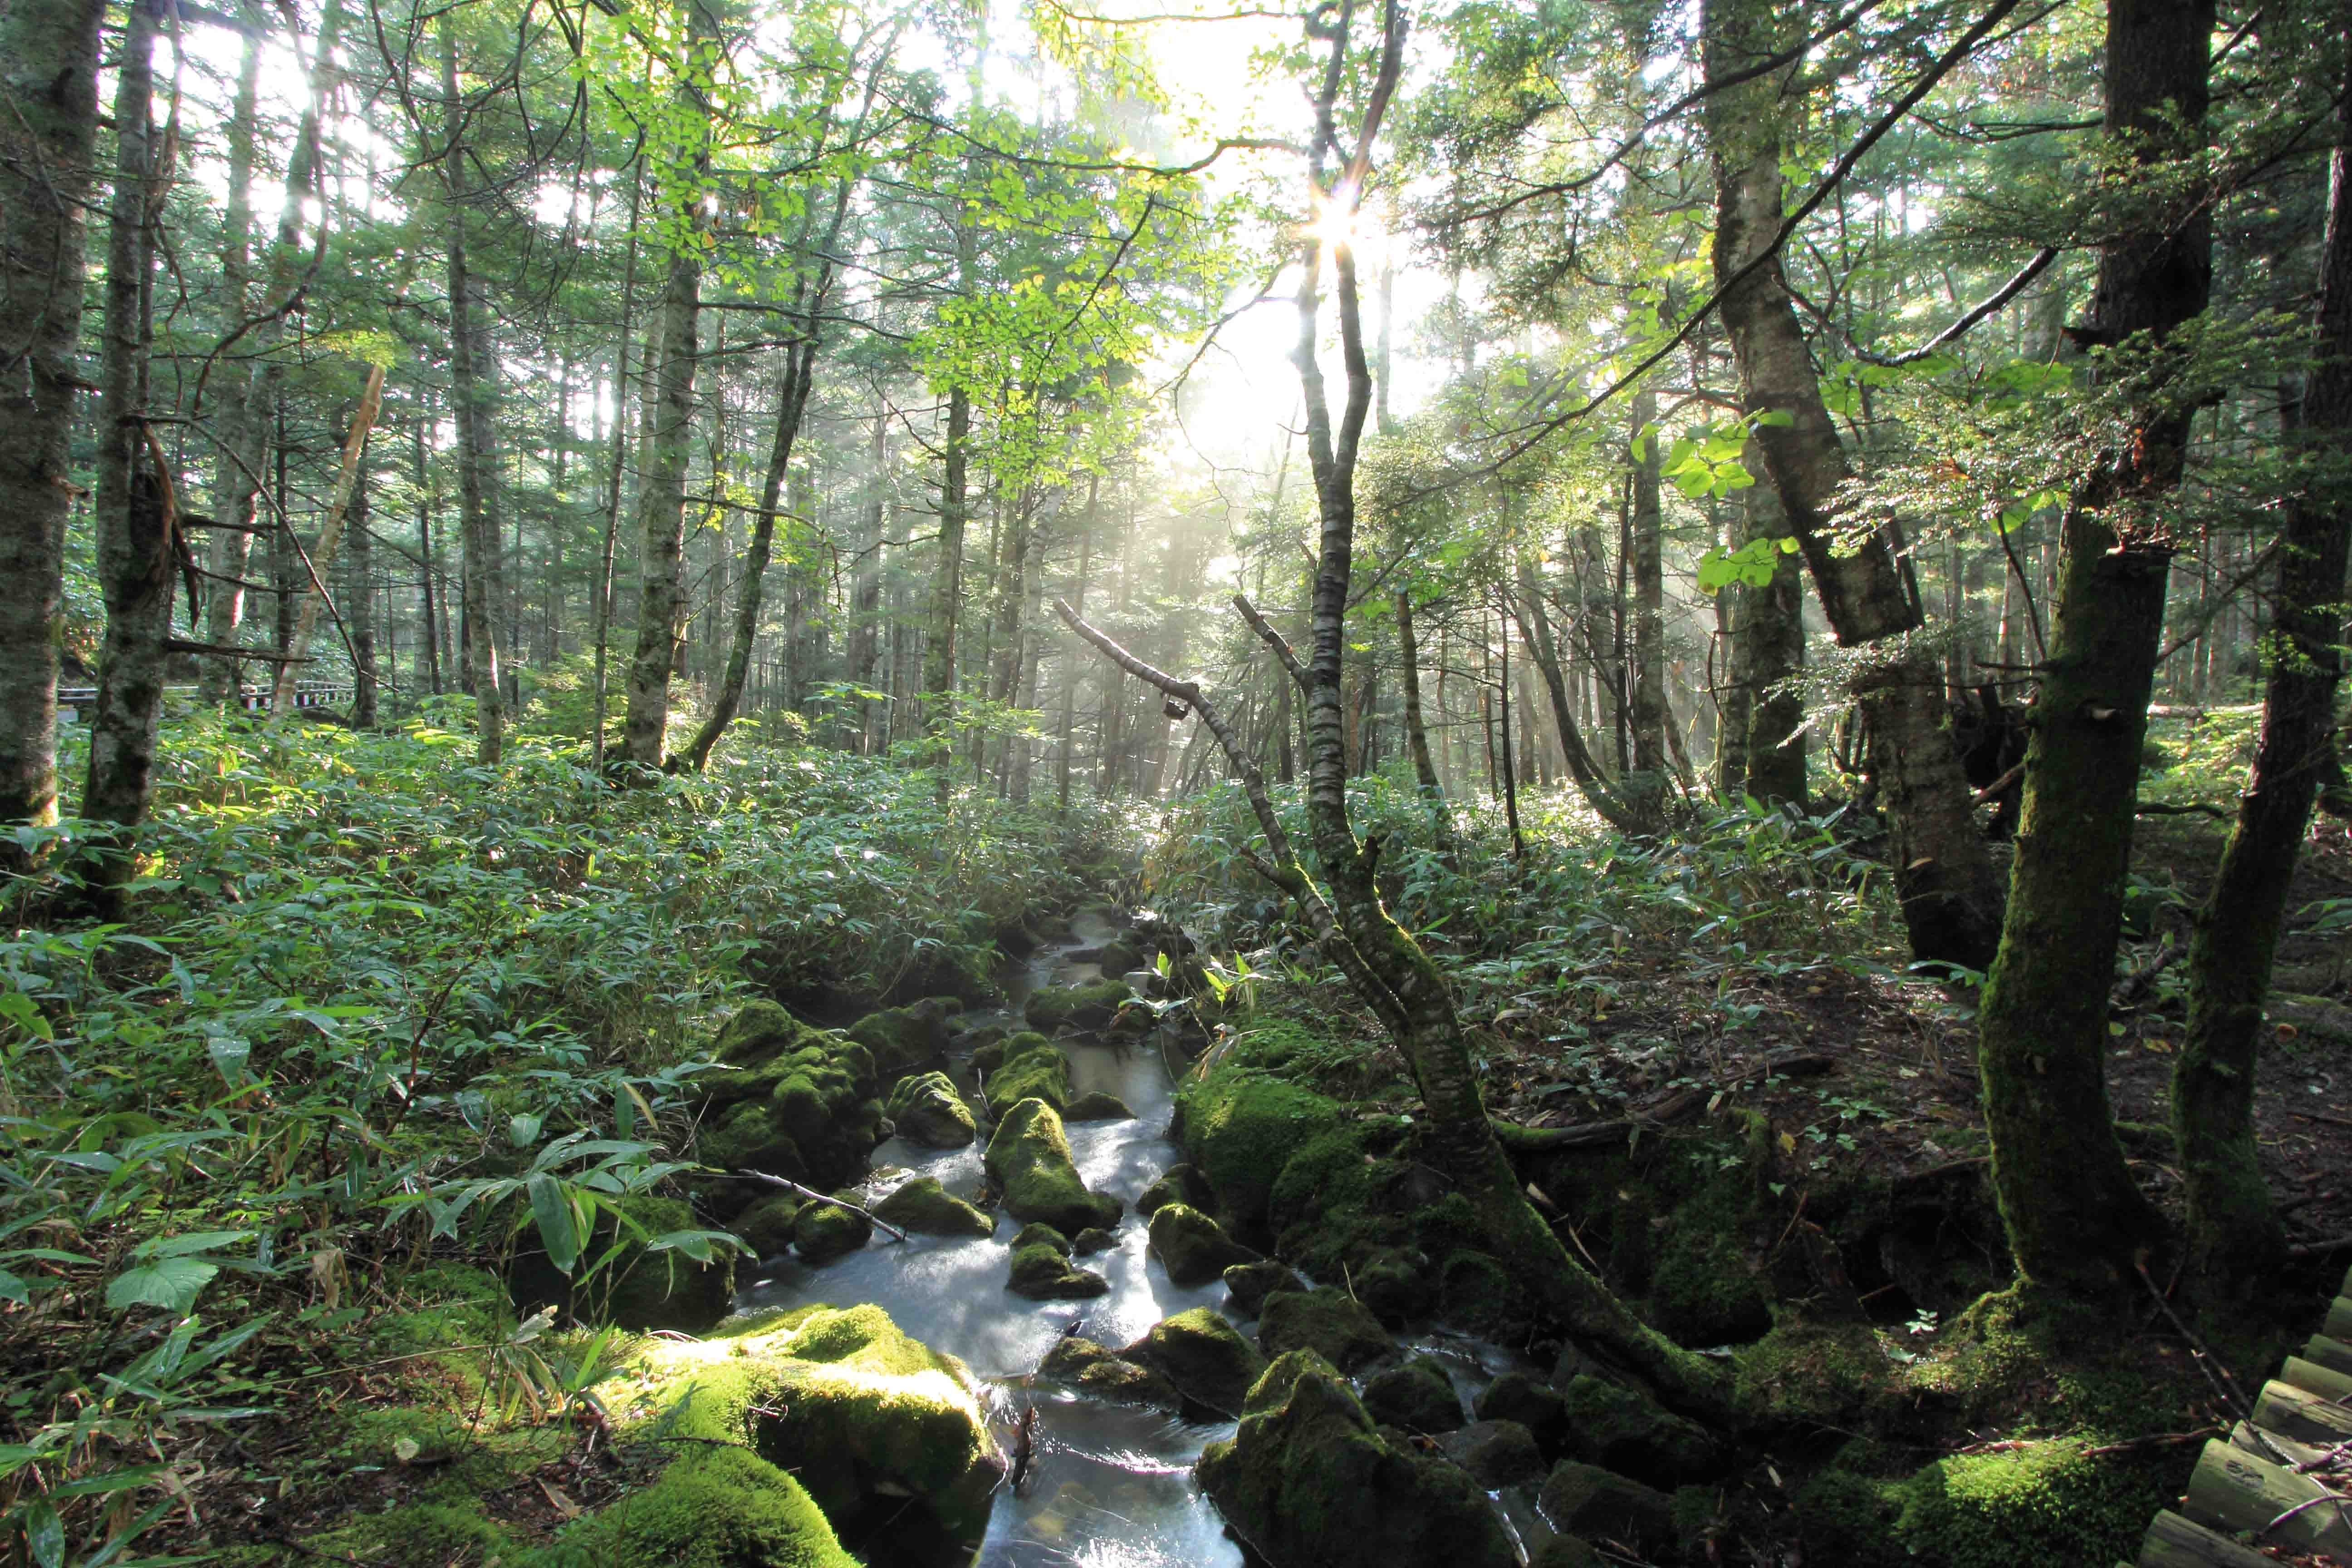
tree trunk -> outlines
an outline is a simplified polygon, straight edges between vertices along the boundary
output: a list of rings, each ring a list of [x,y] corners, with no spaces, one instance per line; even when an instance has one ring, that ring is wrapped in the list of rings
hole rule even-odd
[[[154,238],[152,221],[162,205],[163,179],[152,121],[152,55],[158,23],[158,0],[133,0],[127,13],[113,105],[118,155],[110,213],[95,503],[97,566],[107,614],[80,815],[121,826],[97,874],[100,886],[117,890],[131,879],[131,832],[146,816],[162,697],[165,638],[170,631],[176,528],[168,468],[146,425],[150,329],[148,292]]]
[[[1786,419],[1757,427],[1753,437],[1815,584],[1826,619],[1841,646],[1856,647],[1899,636],[1921,624],[1916,592],[1900,558],[1902,535],[1890,522],[1848,551],[1840,544],[1841,491],[1853,471],[1822,394],[1777,255],[1757,264],[1777,237],[1782,213],[1780,102],[1791,66],[1715,90],[1706,100],[1706,125],[1719,185],[1715,275],[1728,285],[1720,311],[1738,363],[1746,410]],[[1870,735],[1869,767],[1889,832],[1889,857],[1915,959],[1982,970],[1990,963],[2000,931],[2000,894],[1948,730],[1940,668],[1932,657],[1903,651],[1858,676],[1853,689]],[[1781,27],[1761,0],[1706,0],[1702,25],[1706,74],[1718,81],[1778,51]]]
[[[105,6],[95,0],[0,7],[0,81],[10,109],[0,120],[0,829],[57,821],[56,689],[63,630],[63,542],[72,494],[70,447],[85,270],[85,218],[95,159],[99,34]],[[12,835],[0,830],[0,871],[22,871],[27,863]]]
[[[1734,652],[1733,680],[1740,693],[1745,731],[1738,750],[1743,767],[1736,787],[1762,804],[1805,805],[1809,799],[1802,698],[1792,692],[1773,693],[1773,686],[1801,672],[1804,658],[1801,569],[1794,555],[1777,555],[1772,581],[1761,588],[1737,582],[1723,591],[1734,596],[1738,632]],[[1787,537],[1784,514],[1772,487],[1759,484],[1746,490],[1742,542]]]
[[[1518,593],[1510,600],[1514,617],[1521,622],[1528,653],[1541,675],[1561,740],[1564,762],[1570,780],[1589,805],[1610,826],[1632,837],[1655,833],[1660,824],[1646,808],[1650,801],[1625,797],[1612,787],[1591,755],[1579,724],[1541,588],[1531,563],[1522,561],[1518,567]]]
[[[961,596],[965,531],[968,520],[967,466],[971,409],[968,392],[959,384],[949,391],[940,507],[939,554],[926,640],[922,688],[927,729],[939,751],[933,764],[940,769],[940,789],[948,789],[948,771],[951,759],[957,639]]]
[[[379,690],[375,637],[371,498],[365,473],[362,471],[351,504],[349,517],[348,584],[344,600],[355,665],[351,721],[355,729],[367,730],[376,727]]]
[[[506,715],[495,624],[499,534],[486,491],[495,464],[493,411],[496,396],[497,363],[482,335],[487,314],[482,283],[468,266],[465,216],[467,187],[454,27],[446,18],[441,28],[441,67],[446,144],[443,159],[448,255],[446,260],[453,414],[456,426],[461,516],[462,658],[466,686],[477,704],[478,761],[494,768],[501,759]]]
[[[1409,592],[1399,590],[1394,598],[1399,634],[1404,726],[1416,779],[1432,821],[1434,847],[1450,857],[1454,848],[1449,810],[1429,744],[1423,707],[1419,670],[1419,649]],[[1283,723],[1287,726],[1288,704],[1283,703]]]
[[[420,612],[424,622],[420,636],[421,673],[430,694],[437,697],[443,693],[442,652],[445,640],[436,584],[437,566],[432,527],[433,497],[428,483],[428,472],[424,437],[425,420],[421,410],[413,432],[413,477],[415,489],[421,574]]]
[[[1655,417],[1655,395],[1645,389],[1634,394],[1630,415],[1640,449],[1631,468],[1630,548],[1627,561],[1633,626],[1631,667],[1626,673],[1631,693],[1629,718],[1633,770],[1662,775],[1669,764],[1664,731],[1668,723],[1663,609],[1664,587],[1659,464],[1655,434],[1649,429]]]
[[[631,173],[630,205],[619,329],[615,350],[612,442],[594,594],[592,668],[591,760],[594,772],[603,776],[608,714],[607,674],[616,545],[626,464],[629,375],[643,178],[640,172]]]
[[[212,535],[207,554],[213,579],[205,585],[204,608],[208,638],[223,647],[234,641],[243,608],[242,578],[250,560],[255,504],[260,458],[251,439],[259,416],[248,410],[254,374],[239,361],[225,366],[214,421],[221,444],[216,457],[212,500],[213,517],[221,525]],[[257,87],[264,28],[255,10],[241,5],[238,13],[247,25],[226,136],[227,187],[222,226],[221,281],[231,330],[244,322],[253,307],[250,273],[251,200]],[[197,672],[201,703],[226,704],[240,680],[239,660],[208,658]],[[295,157],[302,156],[299,130]]]
[[[2180,480],[2189,416],[2177,390],[2143,407],[2130,444],[2084,481],[2063,522],[2060,595],[2025,767],[2022,810],[2003,937],[1980,1007],[1980,1065],[1996,1191],[2021,1277],[2031,1284],[2082,1298],[2111,1298],[2131,1279],[2136,1253],[2161,1237],[2160,1218],[2132,1180],[2114,1138],[2103,1063],[2149,697],[2161,634],[2170,539],[2147,507]],[[2110,0],[2105,70],[2108,132],[2134,136],[2134,154],[2147,163],[2200,154],[2207,100],[2212,0]],[[2140,232],[2118,235],[2104,246],[2091,330],[2103,343],[2146,332],[2158,341],[2203,310],[2210,290],[2210,228],[2203,199],[2194,195]]]

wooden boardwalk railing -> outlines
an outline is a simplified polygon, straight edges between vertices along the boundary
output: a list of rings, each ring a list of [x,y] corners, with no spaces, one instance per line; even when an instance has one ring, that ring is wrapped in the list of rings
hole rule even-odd
[[[2134,1568],[2277,1568],[2278,1560],[2255,1546],[2283,1548],[2297,1562],[2335,1561],[2352,1568],[2352,1269],[2348,1271],[2322,1328],[2261,1392],[2250,1420],[2238,1423],[2227,1440],[2209,1440],[2178,1511],[2162,1511],[2149,1527]]]
[[[293,706],[298,709],[321,707],[350,700],[354,695],[352,683],[316,682],[299,685],[293,695]],[[85,710],[96,703],[98,693],[95,688],[59,688],[56,696],[60,721],[79,722]],[[268,688],[247,687],[239,691],[239,700],[246,711],[268,711],[272,706],[272,691]],[[199,690],[192,685],[164,687],[165,693],[184,695]]]

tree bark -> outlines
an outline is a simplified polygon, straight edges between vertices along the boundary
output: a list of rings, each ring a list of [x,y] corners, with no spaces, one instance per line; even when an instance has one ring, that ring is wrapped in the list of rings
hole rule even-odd
[[[2284,506],[2262,729],[2233,829],[2208,898],[2198,912],[2188,957],[2189,1026],[2173,1077],[2172,1114],[2185,1187],[2188,1263],[2198,1293],[2215,1300],[2242,1296],[2273,1276],[2284,1258],[2286,1239],[2260,1165],[2252,1110],[2258,1038],[2295,864],[2319,792],[2336,777],[2336,699],[2345,663],[2339,633],[2347,558],[2352,558],[2352,499],[2338,487],[2290,495]],[[2295,437],[2304,454],[2321,458],[2352,445],[2352,110],[2339,100],[2315,316],[2316,363],[2306,381]]]
[[[379,678],[376,659],[371,497],[366,476],[362,470],[352,499],[349,516],[348,584],[344,596],[354,659],[354,690],[350,720],[356,730],[374,729],[378,717]],[[388,657],[396,661],[396,646]]]
[[[454,26],[445,17],[441,26],[441,67],[446,145],[443,151],[447,253],[446,262],[453,411],[459,476],[462,614],[461,657],[466,688],[475,700],[479,763],[495,768],[501,760],[506,716],[494,614],[498,597],[499,532],[486,493],[495,465],[494,415],[497,367],[484,337],[484,287],[468,264],[465,215],[468,184],[462,134],[463,110],[457,69]]]
[[[94,879],[110,892],[129,881],[133,867],[131,832],[146,816],[162,698],[165,638],[170,630],[176,529],[168,468],[146,423],[151,329],[148,291],[154,240],[153,221],[164,197],[152,114],[153,47],[158,27],[158,0],[133,0],[126,14],[113,109],[117,153],[110,215],[95,500],[97,566],[107,614],[80,815],[118,826]]]
[[[105,7],[96,0],[0,7],[0,79],[10,109],[0,120],[0,829],[57,821],[56,690],[63,629],[63,543],[72,493],[70,446],[85,269],[85,217],[96,157],[98,38]],[[29,864],[12,834],[0,831],[0,872],[25,870]]]
[[[1723,591],[1733,596],[1738,630],[1734,649],[1732,679],[1740,694],[1744,731],[1738,749],[1742,767],[1735,787],[1762,804],[1805,805],[1809,800],[1802,698],[1791,692],[1773,693],[1774,685],[1801,672],[1804,658],[1801,569],[1795,556],[1779,555],[1771,582],[1761,588],[1737,582]],[[1741,542],[1787,538],[1784,516],[1776,492],[1767,484],[1746,489]]]
[[[1432,822],[1433,843],[1440,852],[1451,856],[1454,850],[1450,813],[1431,751],[1424,719],[1419,672],[1419,652],[1410,593],[1399,589],[1394,597],[1399,636],[1404,726],[1417,783]],[[1287,725],[1288,710],[1286,700],[1282,707],[1283,723]]]
[[[220,437],[211,502],[215,520],[224,524],[211,538],[207,553],[212,577],[204,595],[207,638],[221,647],[233,643],[243,609],[242,578],[250,558],[256,493],[260,457],[252,450],[251,373],[239,360],[225,366],[214,422]],[[247,24],[226,133],[227,186],[222,226],[221,285],[232,327],[247,321],[254,304],[251,292],[251,199],[258,77],[264,29],[252,9],[240,5],[239,14]],[[199,701],[216,705],[228,701],[240,679],[239,661],[231,658],[205,659],[198,671]],[[302,144],[299,129],[295,156],[300,157]]]
[[[1777,255],[1751,267],[1776,239],[1782,219],[1780,103],[1792,66],[1717,89],[1706,100],[1706,126],[1718,182],[1716,277],[1728,285],[1720,311],[1739,367],[1745,409],[1786,420],[1757,426],[1753,437],[1815,584],[1826,618],[1840,646],[1857,647],[1902,636],[1922,622],[1897,527],[1885,523],[1848,551],[1841,543],[1843,489],[1853,471],[1820,388]],[[1939,666],[1931,657],[1901,649],[1857,678],[1853,689],[1869,733],[1869,768],[1888,827],[1890,860],[1914,958],[1982,971],[1990,961],[2000,931],[2000,893],[1950,738]],[[1706,0],[1702,23],[1706,73],[1718,82],[1780,50],[1780,25],[1762,0]]]
[[[2180,480],[2190,411],[2178,390],[2158,389],[2141,410],[2130,443],[2084,480],[2063,519],[2058,605],[2025,766],[2022,810],[2003,937],[1980,1009],[1980,1065],[1997,1195],[2021,1279],[2064,1295],[2110,1299],[2131,1280],[2136,1254],[2161,1237],[2160,1218],[2132,1180],[2115,1139],[2104,1074],[2108,999],[2114,977],[2148,703],[2162,628],[2170,537],[2150,506]],[[2207,104],[2211,0],[2110,0],[2105,67],[2107,132],[2133,138],[2133,155],[2146,165],[2199,154]],[[2109,240],[2103,249],[2091,332],[2102,343],[2146,333],[2156,342],[2204,310],[2210,290],[2210,227],[2201,196]]]
[[[341,461],[308,564],[310,580],[307,590],[299,595],[296,624],[287,649],[290,658],[278,666],[272,700],[273,717],[283,719],[292,709],[298,661],[306,660],[328,574],[336,562],[352,499],[360,482],[365,446],[380,405],[384,372],[381,365],[371,365],[362,395],[348,430]]]
[[[1510,602],[1513,615],[1522,625],[1528,657],[1535,662],[1549,696],[1569,775],[1580,795],[1603,820],[1621,833],[1637,837],[1655,833],[1661,825],[1649,807],[1654,801],[1623,796],[1612,786],[1591,754],[1581,732],[1539,583],[1533,563],[1522,561],[1518,567],[1518,590]]]
[[[1645,389],[1633,395],[1630,419],[1641,448],[1631,466],[1630,548],[1626,563],[1633,627],[1631,665],[1625,675],[1630,688],[1629,720],[1633,769],[1660,775],[1657,787],[1664,788],[1664,773],[1669,765],[1664,732],[1668,719],[1664,658],[1663,548],[1659,464],[1655,435],[1648,430],[1655,416],[1655,395]]]
[[[619,332],[615,348],[614,412],[602,532],[594,591],[592,712],[590,742],[592,767],[601,778],[604,771],[608,710],[607,672],[616,544],[626,464],[629,371],[639,238],[638,228],[643,185],[642,171],[633,171]]]

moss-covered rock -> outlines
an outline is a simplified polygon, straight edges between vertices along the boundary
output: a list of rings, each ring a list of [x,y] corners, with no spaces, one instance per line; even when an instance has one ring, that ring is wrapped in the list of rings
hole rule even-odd
[[[1720,1465],[1721,1447],[1708,1429],[1664,1409],[1643,1391],[1589,1374],[1573,1378],[1564,1394],[1571,1453],[1580,1458],[1660,1488],[1669,1488],[1706,1477]]]
[[[948,1041],[947,1018],[961,1005],[954,996],[940,996],[870,1014],[845,1030],[848,1038],[867,1049],[877,1074],[885,1082],[893,1081],[941,1058]]]
[[[1146,967],[1146,958],[1142,947],[1124,937],[1115,937],[1099,950],[1097,962],[1106,976],[1123,975],[1129,972]]]
[[[1430,1357],[1416,1356],[1371,1378],[1365,1385],[1361,1401],[1375,1421],[1417,1433],[1434,1434],[1454,1431],[1464,1425],[1459,1397],[1440,1363]]]
[[[1209,1185],[1220,1217],[1246,1237],[1266,1233],[1270,1201],[1286,1164],[1319,1137],[1339,1131],[1346,1115],[1337,1101],[1289,1084],[1239,1069],[1213,1070],[1204,1080],[1187,1085],[1178,1097],[1183,1143],[1190,1160]]]
[[[1325,1288],[1303,1292],[1277,1291],[1265,1298],[1260,1310],[1259,1345],[1268,1357],[1278,1357],[1297,1350],[1314,1350],[1325,1362],[1350,1373],[1392,1352],[1396,1343],[1370,1310],[1342,1292]]]
[[[766,1100],[790,1069],[785,1059],[805,1048],[826,1048],[831,1038],[826,1032],[801,1022],[775,1002],[762,998],[747,1002],[720,1027],[713,1042],[712,1054],[719,1066],[700,1076],[695,1087],[712,1110],[744,1100]]]
[[[878,1218],[908,1232],[929,1235],[986,1237],[993,1235],[994,1220],[988,1215],[946,1191],[935,1177],[921,1176],[904,1183],[874,1205],[871,1212]]]
[[[1182,1203],[1169,1203],[1153,1211],[1150,1226],[1150,1247],[1165,1268],[1171,1281],[1179,1286],[1199,1286],[1220,1277],[1228,1267],[1260,1261],[1258,1253],[1230,1239],[1213,1218]]]
[[[1208,1188],[1192,1165],[1180,1163],[1169,1167],[1144,1190],[1136,1202],[1137,1212],[1148,1217],[1167,1202],[1182,1202],[1199,1209],[1213,1202]]]
[[[1114,1249],[1118,1244],[1116,1234],[1110,1230],[1098,1226],[1091,1226],[1078,1232],[1071,1240],[1074,1252],[1080,1256],[1089,1256]]]
[[[1557,1460],[1570,1437],[1566,1397],[1561,1393],[1526,1373],[1511,1370],[1500,1375],[1479,1393],[1473,1408],[1478,1420],[1509,1420],[1528,1428],[1548,1459]]]
[[[1252,1384],[1265,1369],[1265,1360],[1226,1320],[1208,1308],[1195,1308],[1162,1320],[1120,1352],[1124,1358],[1160,1373],[1181,1393],[1188,1405],[1228,1420],[1237,1415]]]
[[[803,1205],[793,1226],[793,1248],[803,1261],[816,1267],[863,1248],[874,1235],[872,1220],[863,1211],[838,1204],[812,1202]]]
[[[1494,1334],[1525,1320],[1526,1307],[1523,1293],[1503,1263],[1483,1251],[1461,1249],[1447,1255],[1438,1270],[1437,1310],[1447,1321],[1468,1331]]]
[[[1309,1351],[1277,1359],[1251,1391],[1235,1438],[1208,1445],[1195,1472],[1231,1528],[1275,1568],[1313,1568],[1377,1560],[1385,1568],[1513,1568],[1517,1555],[1475,1483],[1454,1466],[1398,1448],[1382,1440],[1366,1412],[1334,1369]]]
[[[977,1138],[977,1120],[946,1073],[932,1071],[900,1079],[886,1103],[886,1111],[898,1137],[921,1146],[942,1149],[965,1147]]]
[[[1044,986],[1031,995],[1024,1007],[1024,1019],[1035,1029],[1050,1032],[1066,1026],[1081,1029],[1098,1029],[1109,1025],[1132,994],[1122,979],[1103,978],[1074,986]]]
[[[1748,1420],[1762,1425],[1780,1423],[1853,1430],[1866,1426],[1892,1403],[1897,1391],[1895,1370],[1870,1328],[1864,1324],[1816,1324],[1792,1320],[1738,1353],[1734,1393]]]
[[[1493,1490],[1510,1486],[1538,1482],[1546,1478],[1547,1467],[1533,1435],[1524,1426],[1508,1421],[1480,1421],[1445,1434],[1439,1442],[1441,1450],[1484,1489]]]
[[[1040,1033],[1027,1030],[1008,1038],[998,1065],[987,1074],[984,1086],[986,1100],[992,1115],[1001,1118],[1021,1100],[1036,1098],[1059,1112],[1073,1096],[1068,1061],[1060,1049]]]
[[[727,1170],[756,1170],[823,1187],[836,1186],[860,1173],[866,1155],[881,1141],[884,1120],[871,1055],[864,1046],[802,1024],[773,1003],[749,1003],[721,1029],[715,1049],[721,1067],[699,1079],[704,1115],[696,1152],[706,1163]],[[740,1207],[760,1194],[754,1188],[736,1200]]]
[[[1122,1357],[1108,1348],[1083,1337],[1071,1335],[1059,1340],[1040,1363],[1040,1374],[1061,1382],[1087,1395],[1112,1403],[1149,1406],[1175,1412],[1181,1408],[1182,1399],[1175,1385],[1159,1372]]]
[[[1088,1191],[1077,1173],[1058,1114],[1046,1103],[1031,1098],[1013,1106],[1001,1117],[985,1152],[984,1164],[988,1176],[1004,1196],[1005,1206],[1017,1219],[1047,1223],[1068,1234],[1092,1226],[1108,1227],[1116,1224],[1122,1205],[1116,1198]]]
[[[1955,1456],[1940,1460],[1891,1489],[1900,1508],[1893,1531],[1911,1561],[1927,1568],[2000,1568],[2021,1563],[2106,1563],[2130,1554],[2153,1512],[2172,1503],[2179,1483],[2171,1468],[2146,1458],[2088,1456],[2079,1441],[2058,1440],[1997,1453]]]
[[[1085,1300],[1108,1293],[1109,1283],[1104,1277],[1072,1265],[1066,1254],[1045,1245],[1014,1248],[1010,1257],[1007,1289],[1033,1300]]]
[[[1360,1267],[1350,1268],[1349,1274],[1356,1297],[1384,1323],[1395,1328],[1426,1314],[1438,1299],[1438,1279],[1428,1255],[1412,1247],[1380,1247],[1367,1251]]]
[[[1649,1287],[1649,1317],[1664,1333],[1684,1344],[1711,1346],[1750,1342],[1768,1331],[1772,1322],[1755,1268],[1744,1248],[1738,1226],[1747,1210],[1738,1205],[1746,1184],[1734,1184],[1735,1172],[1677,1207],[1673,1223],[1663,1228]]]
[[[1117,1096],[1102,1091],[1092,1091],[1072,1100],[1064,1112],[1066,1121],[1104,1121],[1134,1120],[1134,1112]]]
[[[1605,1561],[1589,1542],[1574,1535],[1553,1535],[1531,1554],[1529,1568],[1601,1568]]]
[[[1675,1537],[1673,1501],[1668,1495],[1601,1468],[1570,1459],[1557,1466],[1544,1482],[1538,1501],[1544,1515],[1564,1532],[1585,1538],[1616,1540],[1650,1553],[1671,1550]]]
[[[1308,1287],[1294,1271],[1279,1262],[1269,1260],[1232,1265],[1223,1274],[1233,1307],[1245,1316],[1257,1317],[1267,1296],[1276,1291],[1304,1292]]]
[[[776,1258],[790,1249],[793,1237],[793,1226],[804,1201],[788,1192],[778,1192],[760,1200],[731,1222],[730,1228],[744,1242],[753,1257],[761,1259]]]
[[[618,1243],[619,1253],[585,1283],[561,1274],[535,1246],[518,1252],[510,1267],[508,1283],[518,1309],[526,1311],[551,1305],[589,1322],[613,1323],[634,1331],[663,1329],[699,1333],[724,1319],[731,1306],[734,1269],[732,1254],[698,1264],[674,1248],[653,1249],[653,1244],[667,1235],[704,1229],[683,1201],[642,1192],[608,1200],[625,1218],[625,1225],[601,1216],[581,1258],[585,1260],[600,1259]]]

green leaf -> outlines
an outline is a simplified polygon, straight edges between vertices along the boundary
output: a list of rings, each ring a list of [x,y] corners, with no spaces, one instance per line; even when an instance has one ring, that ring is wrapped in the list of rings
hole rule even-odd
[[[189,1234],[168,1237],[155,1238],[141,1243],[136,1249],[136,1255],[142,1258],[178,1257],[211,1252],[250,1239],[251,1233],[239,1231],[218,1231]]]
[[[562,1183],[545,1174],[532,1177],[528,1184],[530,1202],[538,1234],[551,1262],[560,1273],[570,1276],[581,1251],[582,1238],[574,1221],[576,1212]]]
[[[182,1314],[190,1310],[201,1290],[220,1271],[215,1264],[194,1258],[165,1256],[126,1271],[109,1282],[103,1298],[108,1308],[122,1311],[140,1306],[160,1307]]]
[[[29,1301],[29,1289],[21,1278],[5,1268],[0,1268],[0,1301],[9,1301],[22,1306]]]
[[[36,1568],[58,1568],[64,1560],[66,1542],[63,1522],[54,1505],[45,1499],[37,1499],[25,1509],[23,1522],[27,1554]]]

